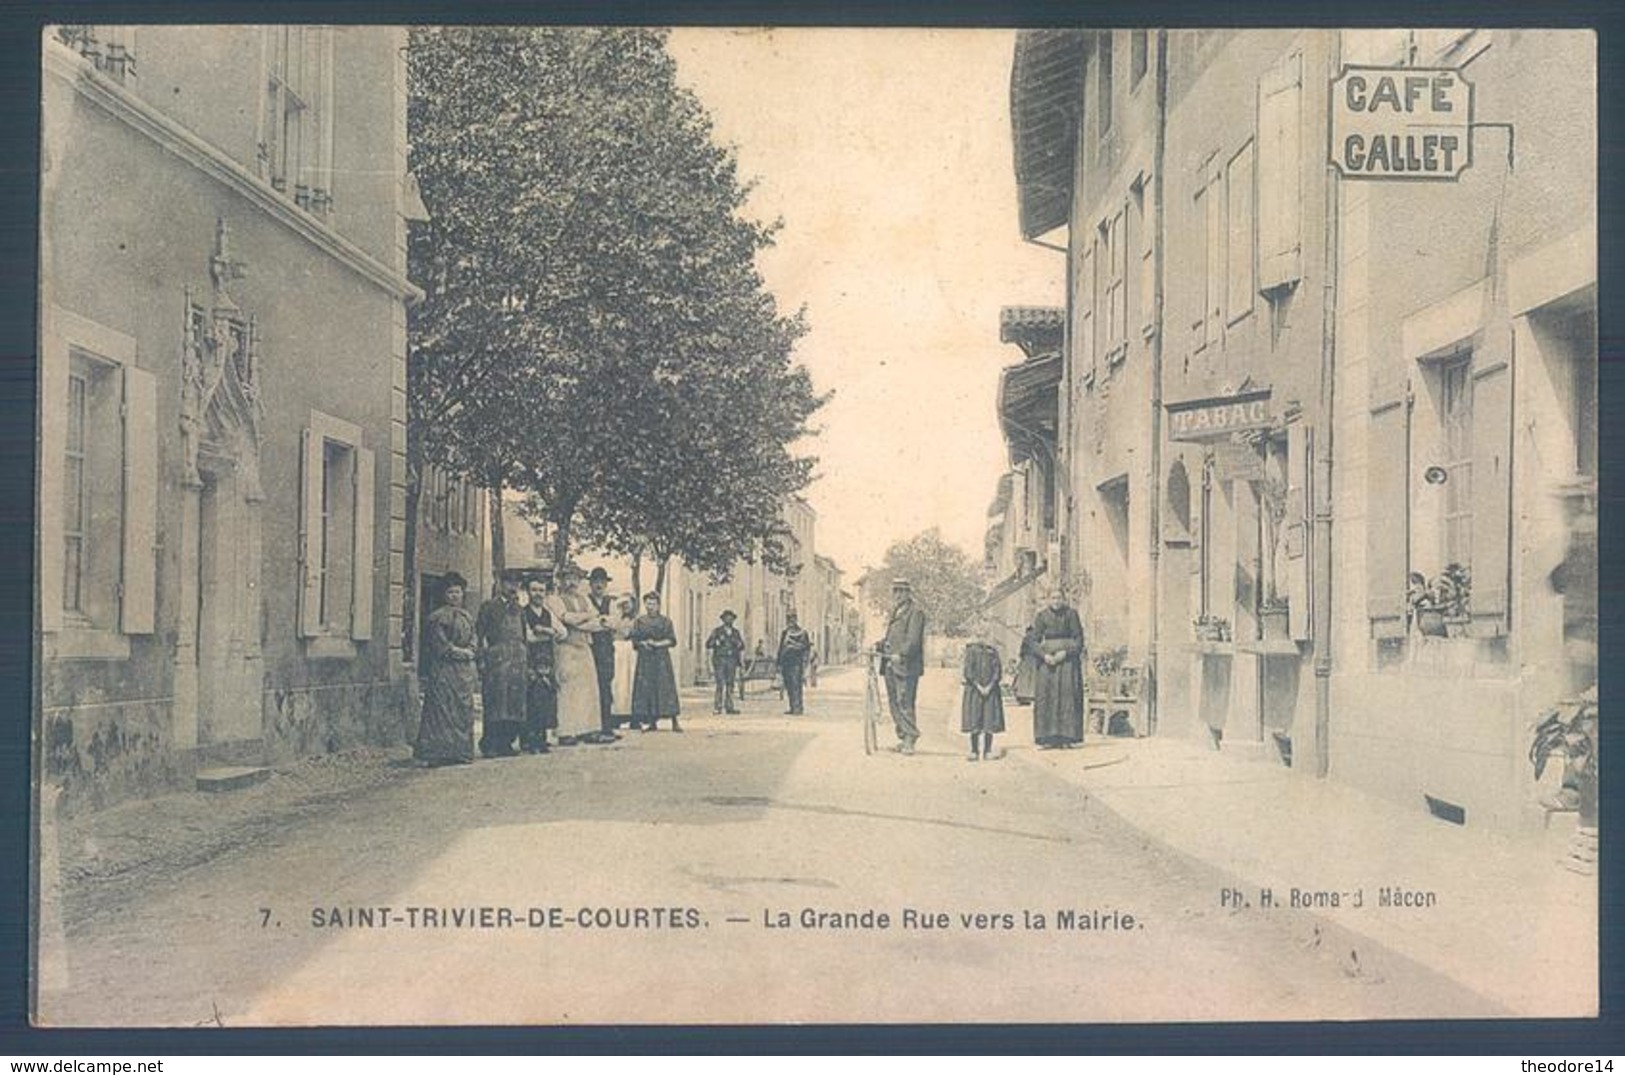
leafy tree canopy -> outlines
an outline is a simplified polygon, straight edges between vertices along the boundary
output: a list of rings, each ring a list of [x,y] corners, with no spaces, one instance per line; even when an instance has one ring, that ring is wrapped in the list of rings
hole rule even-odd
[[[951,637],[963,637],[985,594],[977,562],[964,550],[943,540],[936,527],[908,539],[893,543],[887,551],[880,572],[886,581],[897,578],[910,580],[915,601],[926,615],[929,630]],[[870,599],[877,611],[889,611],[891,600],[888,586],[869,588]]]

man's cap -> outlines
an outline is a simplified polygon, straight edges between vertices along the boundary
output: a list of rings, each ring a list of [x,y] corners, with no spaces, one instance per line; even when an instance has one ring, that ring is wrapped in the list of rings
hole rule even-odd
[[[890,587],[894,590],[912,590],[912,586],[909,580],[904,578],[894,578]]]
[[[600,566],[592,569],[589,577],[589,581],[610,581],[610,576],[606,570]]]
[[[786,613],[786,617],[788,621],[793,621],[797,620],[797,613],[792,610]]]
[[[731,609],[726,609],[720,613],[720,618],[727,620],[737,619],[736,613]]]

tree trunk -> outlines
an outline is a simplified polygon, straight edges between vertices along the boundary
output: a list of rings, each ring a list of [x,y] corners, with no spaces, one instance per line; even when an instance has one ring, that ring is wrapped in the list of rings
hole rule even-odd
[[[634,600],[638,603],[636,607],[641,607],[642,592],[641,587],[641,569],[643,557],[643,549],[637,549],[631,556],[631,579]]]
[[[553,543],[553,568],[556,576],[559,569],[569,561],[571,527],[576,503],[572,502],[549,511],[547,517],[554,526]]]
[[[666,582],[670,560],[670,554],[658,556],[657,569],[654,592],[661,596],[663,603],[665,599]]]
[[[491,482],[488,488],[490,509],[493,579],[493,588],[488,592],[479,596],[481,600],[496,593],[495,585],[506,570],[505,553],[505,523],[502,492],[502,483],[499,479]]]

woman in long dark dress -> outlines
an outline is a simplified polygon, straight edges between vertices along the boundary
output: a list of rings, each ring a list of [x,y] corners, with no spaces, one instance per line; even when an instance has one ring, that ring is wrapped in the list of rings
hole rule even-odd
[[[1029,624],[1020,643],[1019,659],[1012,685],[1013,692],[1018,705],[1025,705],[1031,703],[1034,697],[1038,666],[1042,661],[1036,642],[1033,627]]]
[[[678,719],[680,707],[670,651],[677,643],[672,621],[660,612],[660,600],[658,594],[651,592],[643,596],[645,612],[634,623],[629,635],[637,654],[637,665],[634,677],[632,707],[632,721],[647,730],[653,730],[661,718],[670,717],[673,732],[682,732]]]
[[[992,760],[997,757],[993,749],[993,735],[1005,731],[1001,687],[1002,661],[997,649],[986,640],[986,624],[978,624],[974,640],[966,644],[963,657],[961,730],[970,737],[969,761]]]
[[[476,674],[474,666],[476,641],[473,618],[462,606],[467,581],[454,571],[443,582],[443,604],[430,615],[424,642],[430,660],[418,738],[414,748],[415,759],[427,766],[471,763],[474,756],[473,732]]]
[[[1040,750],[1071,747],[1083,743],[1085,700],[1083,670],[1085,639],[1079,614],[1067,605],[1063,591],[1056,589],[1050,593],[1047,607],[1038,612],[1033,623],[1034,641],[1039,654],[1033,711],[1035,740]]]

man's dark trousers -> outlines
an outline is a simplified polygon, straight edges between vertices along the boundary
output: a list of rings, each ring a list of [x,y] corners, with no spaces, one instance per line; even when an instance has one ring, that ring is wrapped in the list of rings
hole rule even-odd
[[[919,675],[902,675],[888,668],[885,678],[888,702],[894,721],[897,736],[901,743],[911,745],[921,736],[916,721],[916,701]]]
[[[735,680],[739,673],[739,663],[731,661],[717,661],[712,664],[715,683],[714,713],[732,713],[736,711],[734,696]]]
[[[803,661],[785,661],[781,666],[781,673],[790,713],[798,715],[804,713],[804,699],[803,694],[805,666]]]

